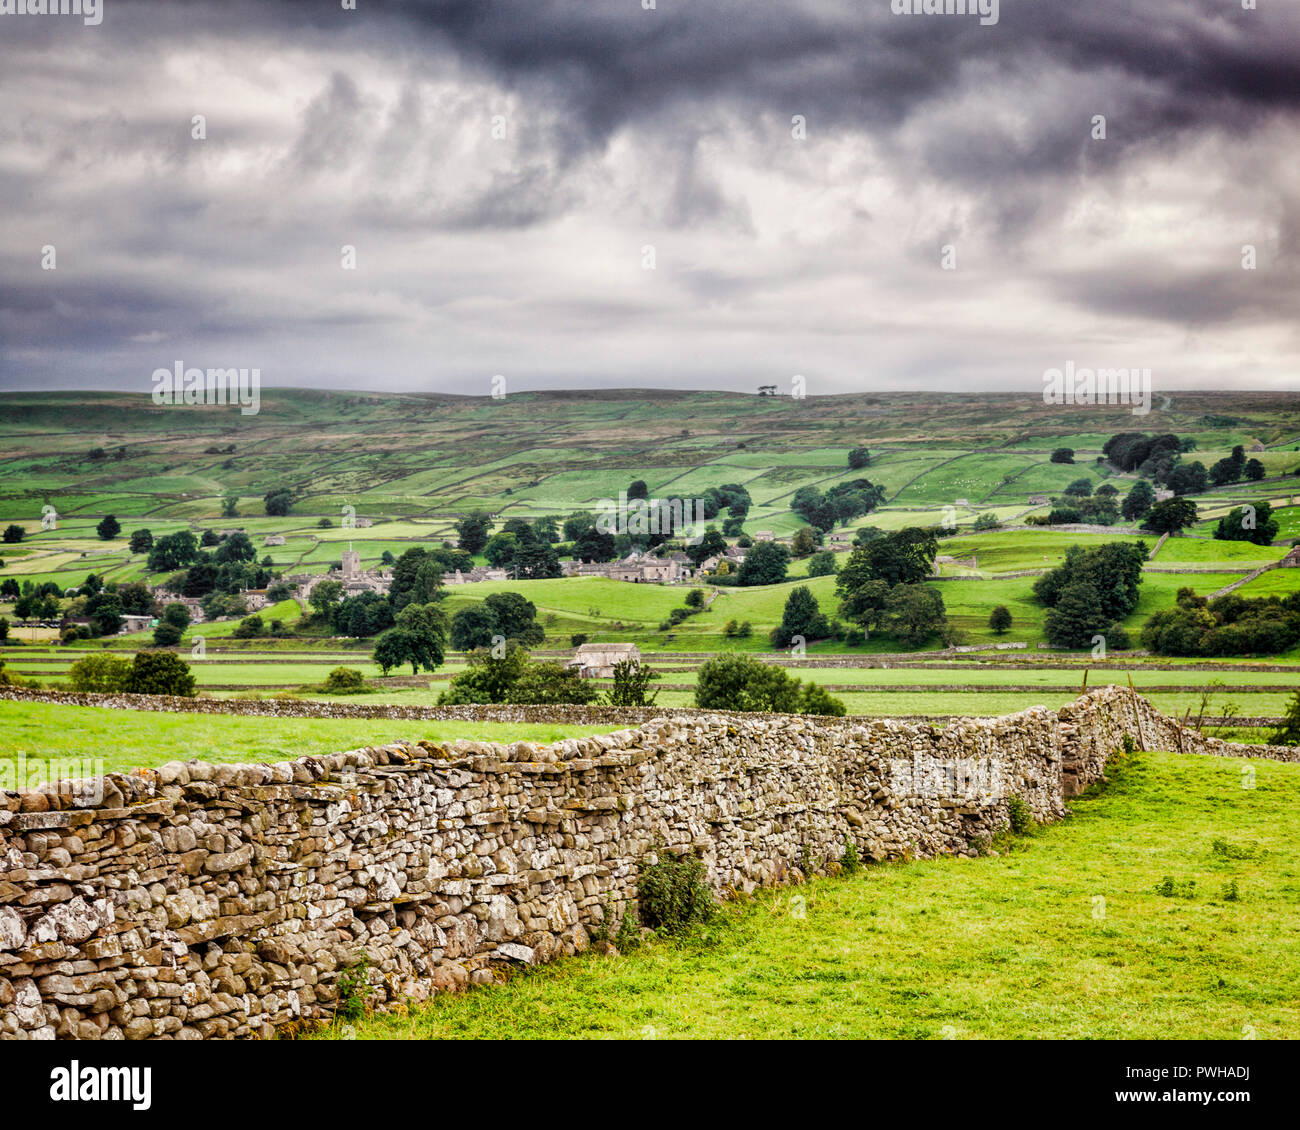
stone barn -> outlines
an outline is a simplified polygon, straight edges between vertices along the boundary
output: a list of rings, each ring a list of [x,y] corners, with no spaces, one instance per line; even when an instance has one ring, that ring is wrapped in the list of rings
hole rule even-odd
[[[609,678],[613,676],[615,665],[620,662],[628,661],[639,665],[641,657],[637,646],[629,643],[616,643],[610,644],[590,643],[579,646],[566,666],[578,669],[581,678]]]

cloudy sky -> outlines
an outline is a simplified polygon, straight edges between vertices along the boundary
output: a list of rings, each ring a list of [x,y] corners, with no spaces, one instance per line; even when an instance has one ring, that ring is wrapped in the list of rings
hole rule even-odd
[[[486,394],[499,373],[512,391],[548,387],[787,388],[798,373],[810,394],[892,389],[1041,389],[1044,369],[1075,365],[1147,367],[1158,388],[1300,388],[1300,3],[1239,0],[1002,0],[996,25],[965,15],[895,15],[888,0],[643,0],[468,0],[216,3],[105,1],[99,27],[74,16],[0,15],[0,388],[149,388],[152,370],[173,365],[260,367],[264,384]],[[1243,270],[1243,246],[1255,247],[1256,270]]]

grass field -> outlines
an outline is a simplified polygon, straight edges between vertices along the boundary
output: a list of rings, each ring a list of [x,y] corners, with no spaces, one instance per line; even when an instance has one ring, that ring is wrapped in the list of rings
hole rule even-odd
[[[701,1038],[1050,1039],[1295,1039],[1300,1036],[1300,950],[1281,942],[1300,931],[1300,766],[1255,761],[1256,788],[1242,789],[1241,764],[1214,758],[1140,753],[1099,795],[1075,800],[1068,821],[1039,829],[999,856],[871,865],[855,876],[819,880],[725,907],[715,922],[684,941],[656,942],[619,957],[575,957],[466,994],[441,996],[402,1015],[376,1015],[321,1031],[322,1038],[391,1039],[656,1039]],[[1192,898],[1165,898],[1155,889],[1166,878],[1194,885]],[[1224,895],[1234,881],[1238,898]]]
[[[194,759],[217,763],[279,761],[407,740],[453,741],[459,739],[506,742],[524,740],[547,743],[565,738],[610,731],[610,726],[585,727],[519,723],[435,722],[388,720],[250,718],[234,715],[172,714],[38,703],[4,701],[0,703],[0,757],[103,759],[105,771],[122,771]]]

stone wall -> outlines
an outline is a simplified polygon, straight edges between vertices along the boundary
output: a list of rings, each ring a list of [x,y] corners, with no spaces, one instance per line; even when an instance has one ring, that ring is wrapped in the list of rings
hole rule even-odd
[[[1128,690],[1106,686],[1055,712],[1041,707],[999,719],[960,719],[940,731],[928,725],[767,715],[707,715],[658,719],[631,730],[552,744],[400,744],[269,765],[181,763],[104,778],[94,804],[73,790],[0,793],[0,1038],[209,1038],[269,1035],[281,1024],[332,1015],[341,971],[367,956],[374,1001],[381,1006],[493,979],[499,971],[582,951],[610,906],[615,923],[635,899],[639,862],[658,849],[700,852],[713,887],[722,894],[798,879],[801,861],[835,862],[850,837],[866,860],[968,853],[1007,822],[1008,797],[1021,796],[1041,822],[1064,816],[1066,800],[1102,774],[1107,759],[1128,734],[1138,747],[1294,760],[1300,750],[1234,746],[1186,731]]]

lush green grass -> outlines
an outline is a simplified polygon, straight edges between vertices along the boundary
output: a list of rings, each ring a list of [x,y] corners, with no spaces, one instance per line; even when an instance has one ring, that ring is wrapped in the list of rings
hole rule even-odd
[[[432,722],[399,720],[301,719],[151,712],[0,700],[0,757],[103,759],[105,771],[121,771],[164,764],[168,761],[198,759],[211,762],[272,762],[406,740],[453,741],[460,738],[504,742],[526,740],[547,743],[567,738],[611,731],[611,726],[580,727],[545,724],[470,722]],[[348,701],[370,702],[368,696]]]
[[[1240,1039],[1250,1029],[1262,1040],[1300,1037],[1300,951],[1285,942],[1299,931],[1300,766],[1254,761],[1255,789],[1243,789],[1241,763],[1217,759],[1141,753],[1100,796],[1072,801],[1073,817],[1017,841],[1006,855],[869,866],[860,874],[773,892],[725,909],[717,922],[683,943],[657,943],[616,958],[582,956],[519,975],[507,983],[437,998],[400,1016],[375,1016],[324,1030],[322,1037],[367,1039],[538,1038]],[[1163,897],[1155,890],[1165,878],[1196,885],[1191,899]],[[1214,849],[1223,842],[1254,858],[1230,858]],[[1240,899],[1225,899],[1224,886],[1234,880]]]

